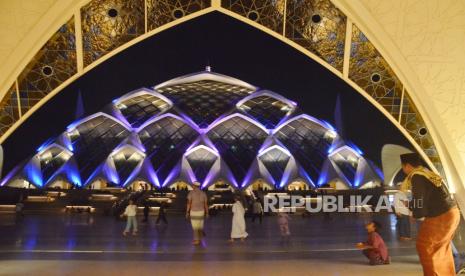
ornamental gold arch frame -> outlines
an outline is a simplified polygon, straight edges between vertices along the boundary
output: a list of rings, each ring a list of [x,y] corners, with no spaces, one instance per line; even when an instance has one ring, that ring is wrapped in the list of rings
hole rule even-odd
[[[82,2],[59,29],[39,51],[9,85],[1,86],[0,117],[0,144],[39,108],[68,85],[106,60],[135,44],[162,31],[192,19],[214,11],[218,11],[254,27],[284,42],[318,63],[346,82],[369,101],[394,124],[421,154],[432,168],[444,174],[451,184],[457,179],[458,172],[451,167],[452,162],[438,136],[423,106],[413,104],[419,103],[413,89],[405,85],[405,78],[398,77],[384,57],[363,32],[369,32],[370,28],[358,22],[363,22],[351,8],[353,1],[343,0],[265,0],[136,0],[132,1],[116,0],[92,0]],[[451,191],[464,188],[460,185],[449,184]],[[93,28],[102,28],[102,32],[93,32]],[[31,83],[43,89],[31,89]],[[61,55],[52,56],[51,52],[57,52]],[[360,5],[357,10],[365,11]],[[103,49],[94,49],[103,45]]]

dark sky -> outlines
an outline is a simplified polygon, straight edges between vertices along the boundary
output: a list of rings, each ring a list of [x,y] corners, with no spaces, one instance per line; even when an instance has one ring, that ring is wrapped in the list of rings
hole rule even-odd
[[[380,154],[382,146],[387,143],[399,144],[412,148],[407,140],[382,114],[352,88],[329,71],[291,47],[252,27],[220,13],[212,13],[193,20],[158,34],[135,45],[103,63],[67,87],[34,114],[4,142],[5,162],[4,173],[34,152],[48,138],[59,135],[73,121],[78,91],[82,92],[86,115],[97,112],[114,99],[132,90],[142,87],[149,87],[175,77],[203,70],[206,64],[210,64],[215,72],[238,78],[254,85],[274,91],[296,102],[305,113],[334,124],[334,111],[337,95],[341,95],[343,124],[346,137],[362,149],[366,157],[380,165]]]

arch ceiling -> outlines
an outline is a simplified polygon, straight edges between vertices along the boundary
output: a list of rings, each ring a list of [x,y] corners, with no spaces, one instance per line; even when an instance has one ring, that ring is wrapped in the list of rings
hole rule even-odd
[[[106,59],[129,46],[164,29],[211,11],[217,10],[254,26],[286,42],[318,62],[343,79],[366,97],[406,134],[437,169],[442,172],[442,166],[451,183],[465,178],[461,173],[465,148],[465,131],[462,127],[465,115],[461,111],[465,62],[464,53],[460,49],[463,44],[465,20],[465,4],[460,1],[393,1],[342,0],[270,1],[240,1],[218,0],[170,1],[140,0],[128,2],[119,0],[87,1],[48,1],[49,11],[40,10],[29,24],[41,29],[29,42],[42,42],[25,45],[44,45],[39,49],[26,49],[19,47],[3,68],[6,77],[0,81],[0,132],[2,141],[46,101],[68,84]],[[55,20],[49,20],[48,27],[40,14],[51,14]],[[48,34],[49,40],[41,41],[39,37]],[[456,148],[461,149],[462,157],[455,152]],[[14,59],[19,60],[15,65],[10,61]],[[442,66],[429,66],[439,62]],[[425,93],[432,97],[419,97]]]

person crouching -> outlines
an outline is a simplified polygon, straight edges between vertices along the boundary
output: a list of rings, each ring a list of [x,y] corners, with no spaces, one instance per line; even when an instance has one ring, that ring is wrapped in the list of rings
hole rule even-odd
[[[365,225],[365,229],[366,229],[368,233],[368,237],[366,242],[357,243],[356,247],[362,250],[362,252],[369,260],[370,265],[377,265],[388,264],[390,263],[390,259],[387,248],[382,238],[378,232],[380,228],[380,224],[375,221],[371,221]]]

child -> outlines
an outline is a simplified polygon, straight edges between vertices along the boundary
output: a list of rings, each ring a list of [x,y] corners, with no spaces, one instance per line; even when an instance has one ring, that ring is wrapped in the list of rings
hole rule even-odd
[[[126,236],[129,232],[132,225],[133,230],[133,234],[134,236],[137,235],[137,219],[136,221],[137,206],[135,205],[133,200],[129,200],[129,205],[126,207],[125,212],[120,217],[127,216],[127,222],[126,227],[123,233],[124,236]]]
[[[282,237],[289,237],[290,235],[289,225],[288,223],[290,218],[288,214],[283,211],[279,211],[281,212],[278,212],[278,224],[280,228],[280,232]]]
[[[376,221],[372,221],[364,225],[368,233],[368,240],[364,243],[361,242],[356,245],[357,248],[363,250],[362,252],[369,260],[370,265],[374,265],[389,264],[390,262],[390,258],[388,255],[388,251],[383,239],[377,232],[380,228],[380,224]]]

